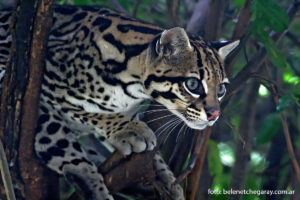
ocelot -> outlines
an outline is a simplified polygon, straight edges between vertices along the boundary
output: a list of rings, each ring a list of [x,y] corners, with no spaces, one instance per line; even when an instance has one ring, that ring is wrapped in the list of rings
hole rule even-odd
[[[228,54],[237,46],[239,42],[213,44],[198,37],[187,34],[184,29],[177,27],[166,30],[143,22],[103,7],[89,7],[59,6],[54,9],[53,27],[49,36],[45,71],[42,84],[39,109],[39,117],[36,131],[35,148],[37,155],[45,165],[60,174],[64,175],[86,199],[112,200],[113,196],[109,192],[103,180],[103,176],[97,171],[97,165],[105,159],[97,150],[91,142],[79,142],[77,138],[84,134],[93,134],[97,142],[108,143],[123,154],[128,155],[134,152],[151,151],[157,145],[156,137],[151,129],[144,122],[136,120],[134,116],[144,100],[150,99],[161,104],[185,123],[189,127],[195,129],[203,129],[214,124],[220,115],[220,107],[219,103],[226,91],[225,85],[228,81],[225,73],[223,61]],[[0,78],[3,77],[11,43],[11,35],[9,29],[11,12],[2,11],[0,18]],[[175,178],[159,155],[155,155],[155,169],[160,171],[157,176],[169,191],[172,197],[177,200],[185,199],[180,185],[173,184]]]

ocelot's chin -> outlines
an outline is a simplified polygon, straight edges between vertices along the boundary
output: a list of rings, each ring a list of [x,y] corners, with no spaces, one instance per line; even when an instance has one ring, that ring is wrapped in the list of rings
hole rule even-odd
[[[184,120],[187,126],[188,126],[193,129],[200,130],[202,130],[209,126],[213,126],[214,124],[217,120],[211,121],[194,120]]]
[[[184,120],[187,126],[188,126],[193,129],[199,130],[203,130],[204,129],[208,126],[209,126],[209,122],[202,121],[198,120],[197,121],[195,120]]]

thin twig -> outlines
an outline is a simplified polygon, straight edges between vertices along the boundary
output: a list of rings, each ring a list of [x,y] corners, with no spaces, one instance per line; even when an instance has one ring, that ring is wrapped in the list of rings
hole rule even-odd
[[[197,131],[197,134],[195,142],[195,146],[192,152],[199,155],[194,167],[192,170],[192,172],[188,175],[187,182],[186,194],[186,198],[190,200],[194,200],[197,192],[198,184],[200,177],[202,169],[203,164],[205,159],[208,143],[212,130],[212,128],[208,126],[205,130],[201,131]]]
[[[179,184],[190,174],[196,163],[197,159],[199,155],[200,154],[192,154],[187,167],[177,178],[175,182],[175,184]]]
[[[241,142],[243,145],[243,150],[245,147],[246,143],[242,136],[240,135],[238,131],[235,127],[227,118],[222,115],[221,116],[221,117],[225,122],[233,131],[238,137],[238,138]]]
[[[5,152],[3,146],[1,139],[0,142],[0,169],[2,177],[2,181],[3,181],[6,193],[7,199],[10,200],[16,200],[14,190],[11,178],[7,161]]]
[[[139,6],[142,1],[143,0],[136,0],[136,2],[135,3],[132,11],[131,14],[132,17],[136,17],[137,11]]]
[[[300,181],[300,168],[297,160],[295,154],[291,140],[290,134],[286,118],[283,112],[281,110],[280,114],[283,127],[284,134],[285,136],[288,149],[289,155],[292,161],[292,163],[296,173],[298,181]],[[270,85],[272,86],[268,88],[271,92],[273,96],[276,106],[280,105],[279,104],[279,99],[278,94],[276,90],[274,85]]]
[[[269,79],[266,77],[258,73],[253,73],[249,76],[252,78],[257,78],[258,80],[262,80],[268,83],[268,84],[272,84],[276,86],[277,86],[277,83],[273,80]],[[265,85],[264,82],[263,84]]]
[[[297,36],[292,33],[289,31],[288,31],[286,35],[287,35],[287,36],[292,42],[294,44],[299,48],[300,48],[300,41]]]

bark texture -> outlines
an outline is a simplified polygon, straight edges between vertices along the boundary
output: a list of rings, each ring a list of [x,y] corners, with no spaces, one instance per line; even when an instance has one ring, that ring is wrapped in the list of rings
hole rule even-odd
[[[47,45],[47,41],[52,22],[52,8],[53,0],[34,1],[34,0],[17,1],[11,28],[13,39],[10,55],[4,80],[2,93],[0,122],[1,126],[0,133],[1,138],[4,142],[8,158],[8,162],[12,163],[11,171],[14,182],[19,188],[16,192],[18,198],[34,200],[43,199],[57,199],[58,195],[56,182],[56,175],[43,167],[37,158],[34,152],[34,132],[36,127],[40,87],[43,73],[44,65],[45,52]]]

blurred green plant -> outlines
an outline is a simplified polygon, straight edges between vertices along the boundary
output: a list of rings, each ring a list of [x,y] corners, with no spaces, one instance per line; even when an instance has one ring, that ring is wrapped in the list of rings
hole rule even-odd
[[[286,60],[286,56],[279,50],[275,43],[271,38],[269,34],[270,30],[278,32],[285,31],[288,27],[289,22],[289,18],[285,10],[278,5],[274,2],[270,0],[256,0],[252,3],[251,10],[253,13],[253,17],[254,21],[252,25],[252,33],[259,41],[263,43],[272,62],[275,66],[280,67],[286,67],[288,64]]]

